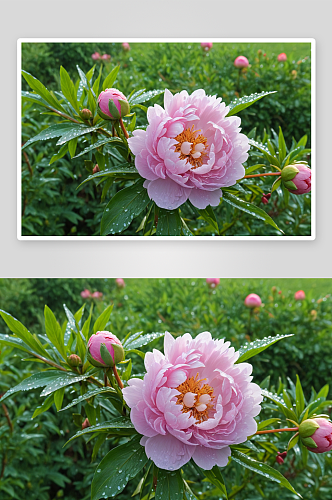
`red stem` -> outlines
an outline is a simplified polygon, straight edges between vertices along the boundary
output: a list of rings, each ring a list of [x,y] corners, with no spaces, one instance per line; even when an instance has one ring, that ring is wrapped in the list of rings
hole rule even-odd
[[[260,177],[267,176],[273,176],[277,175],[280,176],[280,172],[273,172],[269,173],[257,174],[248,175],[244,176],[243,179],[248,178]]]
[[[114,375],[120,388],[123,389],[124,387],[124,386],[119,376],[115,365],[112,368]]]
[[[262,431],[258,431],[254,434],[256,435],[272,433],[275,433],[287,431],[298,431],[298,428],[284,428],[282,429],[275,429]]]
[[[121,128],[127,140],[129,137],[129,135],[123,123],[122,118],[120,118],[119,121]]]

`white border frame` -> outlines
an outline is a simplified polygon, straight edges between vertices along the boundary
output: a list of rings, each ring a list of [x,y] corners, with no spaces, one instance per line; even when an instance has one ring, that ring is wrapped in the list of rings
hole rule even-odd
[[[190,38],[19,38],[17,42],[17,239],[23,241],[29,240],[34,241],[44,240],[101,241],[127,240],[134,241],[160,240],[167,241],[194,241],[207,240],[214,241],[237,240],[248,241],[271,240],[278,241],[315,240],[316,236],[316,114],[316,40],[311,38]],[[311,49],[311,163],[311,170],[313,171],[311,197],[311,236],[209,236],[189,237],[169,236],[55,236],[22,236],[21,231],[22,196],[21,181],[21,78],[21,43],[55,43],[59,42],[68,43],[120,43],[124,42],[133,43],[155,42],[172,43],[198,43],[202,42],[225,43],[311,43]]]

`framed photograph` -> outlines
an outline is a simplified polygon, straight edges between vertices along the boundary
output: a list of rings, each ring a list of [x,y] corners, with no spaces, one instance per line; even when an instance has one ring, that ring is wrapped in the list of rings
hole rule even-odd
[[[18,197],[17,239],[66,239],[83,240],[155,238],[179,239],[238,239],[313,240],[315,236],[315,39],[223,39],[19,39],[18,44]]]

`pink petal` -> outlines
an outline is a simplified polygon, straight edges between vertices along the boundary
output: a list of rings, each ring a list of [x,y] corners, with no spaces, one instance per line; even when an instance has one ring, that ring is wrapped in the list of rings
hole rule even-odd
[[[181,205],[187,200],[191,189],[181,187],[176,183],[167,177],[166,179],[158,179],[150,182],[147,187],[148,195],[159,207],[170,210],[178,208]]]
[[[189,461],[195,449],[193,446],[189,446],[181,442],[174,437],[168,434],[167,436],[159,435],[148,439],[145,444],[145,450],[147,457],[153,461],[157,467],[167,470],[177,470]]]
[[[208,191],[201,189],[192,189],[189,195],[189,199],[192,204],[196,207],[200,209],[204,209],[209,205],[214,206],[218,206],[222,195],[221,188],[213,191]]]
[[[211,470],[215,464],[221,467],[225,467],[228,462],[228,458],[231,454],[231,451],[229,447],[227,447],[220,449],[207,448],[202,446],[196,446],[194,453],[192,457],[196,464],[200,467],[206,470]]]

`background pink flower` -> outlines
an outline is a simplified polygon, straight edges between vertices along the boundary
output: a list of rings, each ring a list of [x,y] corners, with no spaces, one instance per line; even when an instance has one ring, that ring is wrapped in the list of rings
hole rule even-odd
[[[206,278],[206,282],[209,286],[211,288],[215,288],[219,285],[220,281],[220,278]]]
[[[157,350],[147,353],[145,357],[145,367],[147,372],[143,379],[130,379],[127,387],[123,389],[124,398],[131,409],[130,417],[137,431],[143,435],[141,442],[148,457],[152,459],[156,466],[166,470],[177,470],[192,458],[201,468],[210,469],[215,465],[226,466],[231,452],[229,445],[242,443],[250,436],[256,432],[257,427],[254,417],[259,414],[262,397],[259,386],[251,382],[252,365],[246,363],[234,364],[239,356],[227,341],[221,340],[213,340],[209,332],[200,333],[194,340],[189,333],[175,339],[166,331],[164,343],[164,354]]]
[[[80,294],[82,298],[89,298],[91,296],[91,292],[87,289],[84,289]]]
[[[146,179],[144,185],[147,189],[149,197],[160,207],[171,210],[178,207],[189,199],[193,205],[201,209],[209,205],[218,206],[222,193],[220,188],[233,185],[244,176],[245,171],[242,163],[247,160],[249,147],[248,138],[240,132],[240,118],[233,116],[226,118],[229,108],[215,96],[207,96],[202,88],[189,95],[185,90],[174,95],[166,89],[164,96],[164,109],[157,104],[148,109],[147,117],[149,124],[146,130],[135,130],[132,137],[128,139],[128,144],[135,157],[135,165],[141,176]]]
[[[97,291],[91,294],[91,296],[92,298],[101,299],[103,295],[103,293],[98,291]]]
[[[100,52],[96,52],[91,55],[91,56],[93,60],[99,60],[101,57],[99,53]]]
[[[297,291],[294,295],[295,300],[299,301],[300,300],[304,300],[305,298],[305,292],[302,290],[298,290],[300,291]]]
[[[116,278],[116,280],[115,281],[118,288],[124,288],[125,286],[125,282],[123,278]]]
[[[280,53],[277,57],[277,59],[279,62],[286,61],[287,59],[287,55],[284,53]]]
[[[212,48],[213,44],[212,42],[201,42],[201,46],[205,51],[209,51]]]
[[[103,54],[101,57],[102,60],[110,60],[111,58],[112,57],[108,54]]]
[[[247,307],[252,308],[256,307],[260,307],[262,303],[261,299],[257,294],[251,293],[253,294],[249,294],[245,299],[244,303]]]
[[[122,45],[122,47],[124,51],[128,51],[130,50],[130,46],[128,42],[123,42]]]
[[[248,59],[244,56],[239,56],[235,59],[234,63],[234,66],[239,69],[248,67],[249,63]]]

